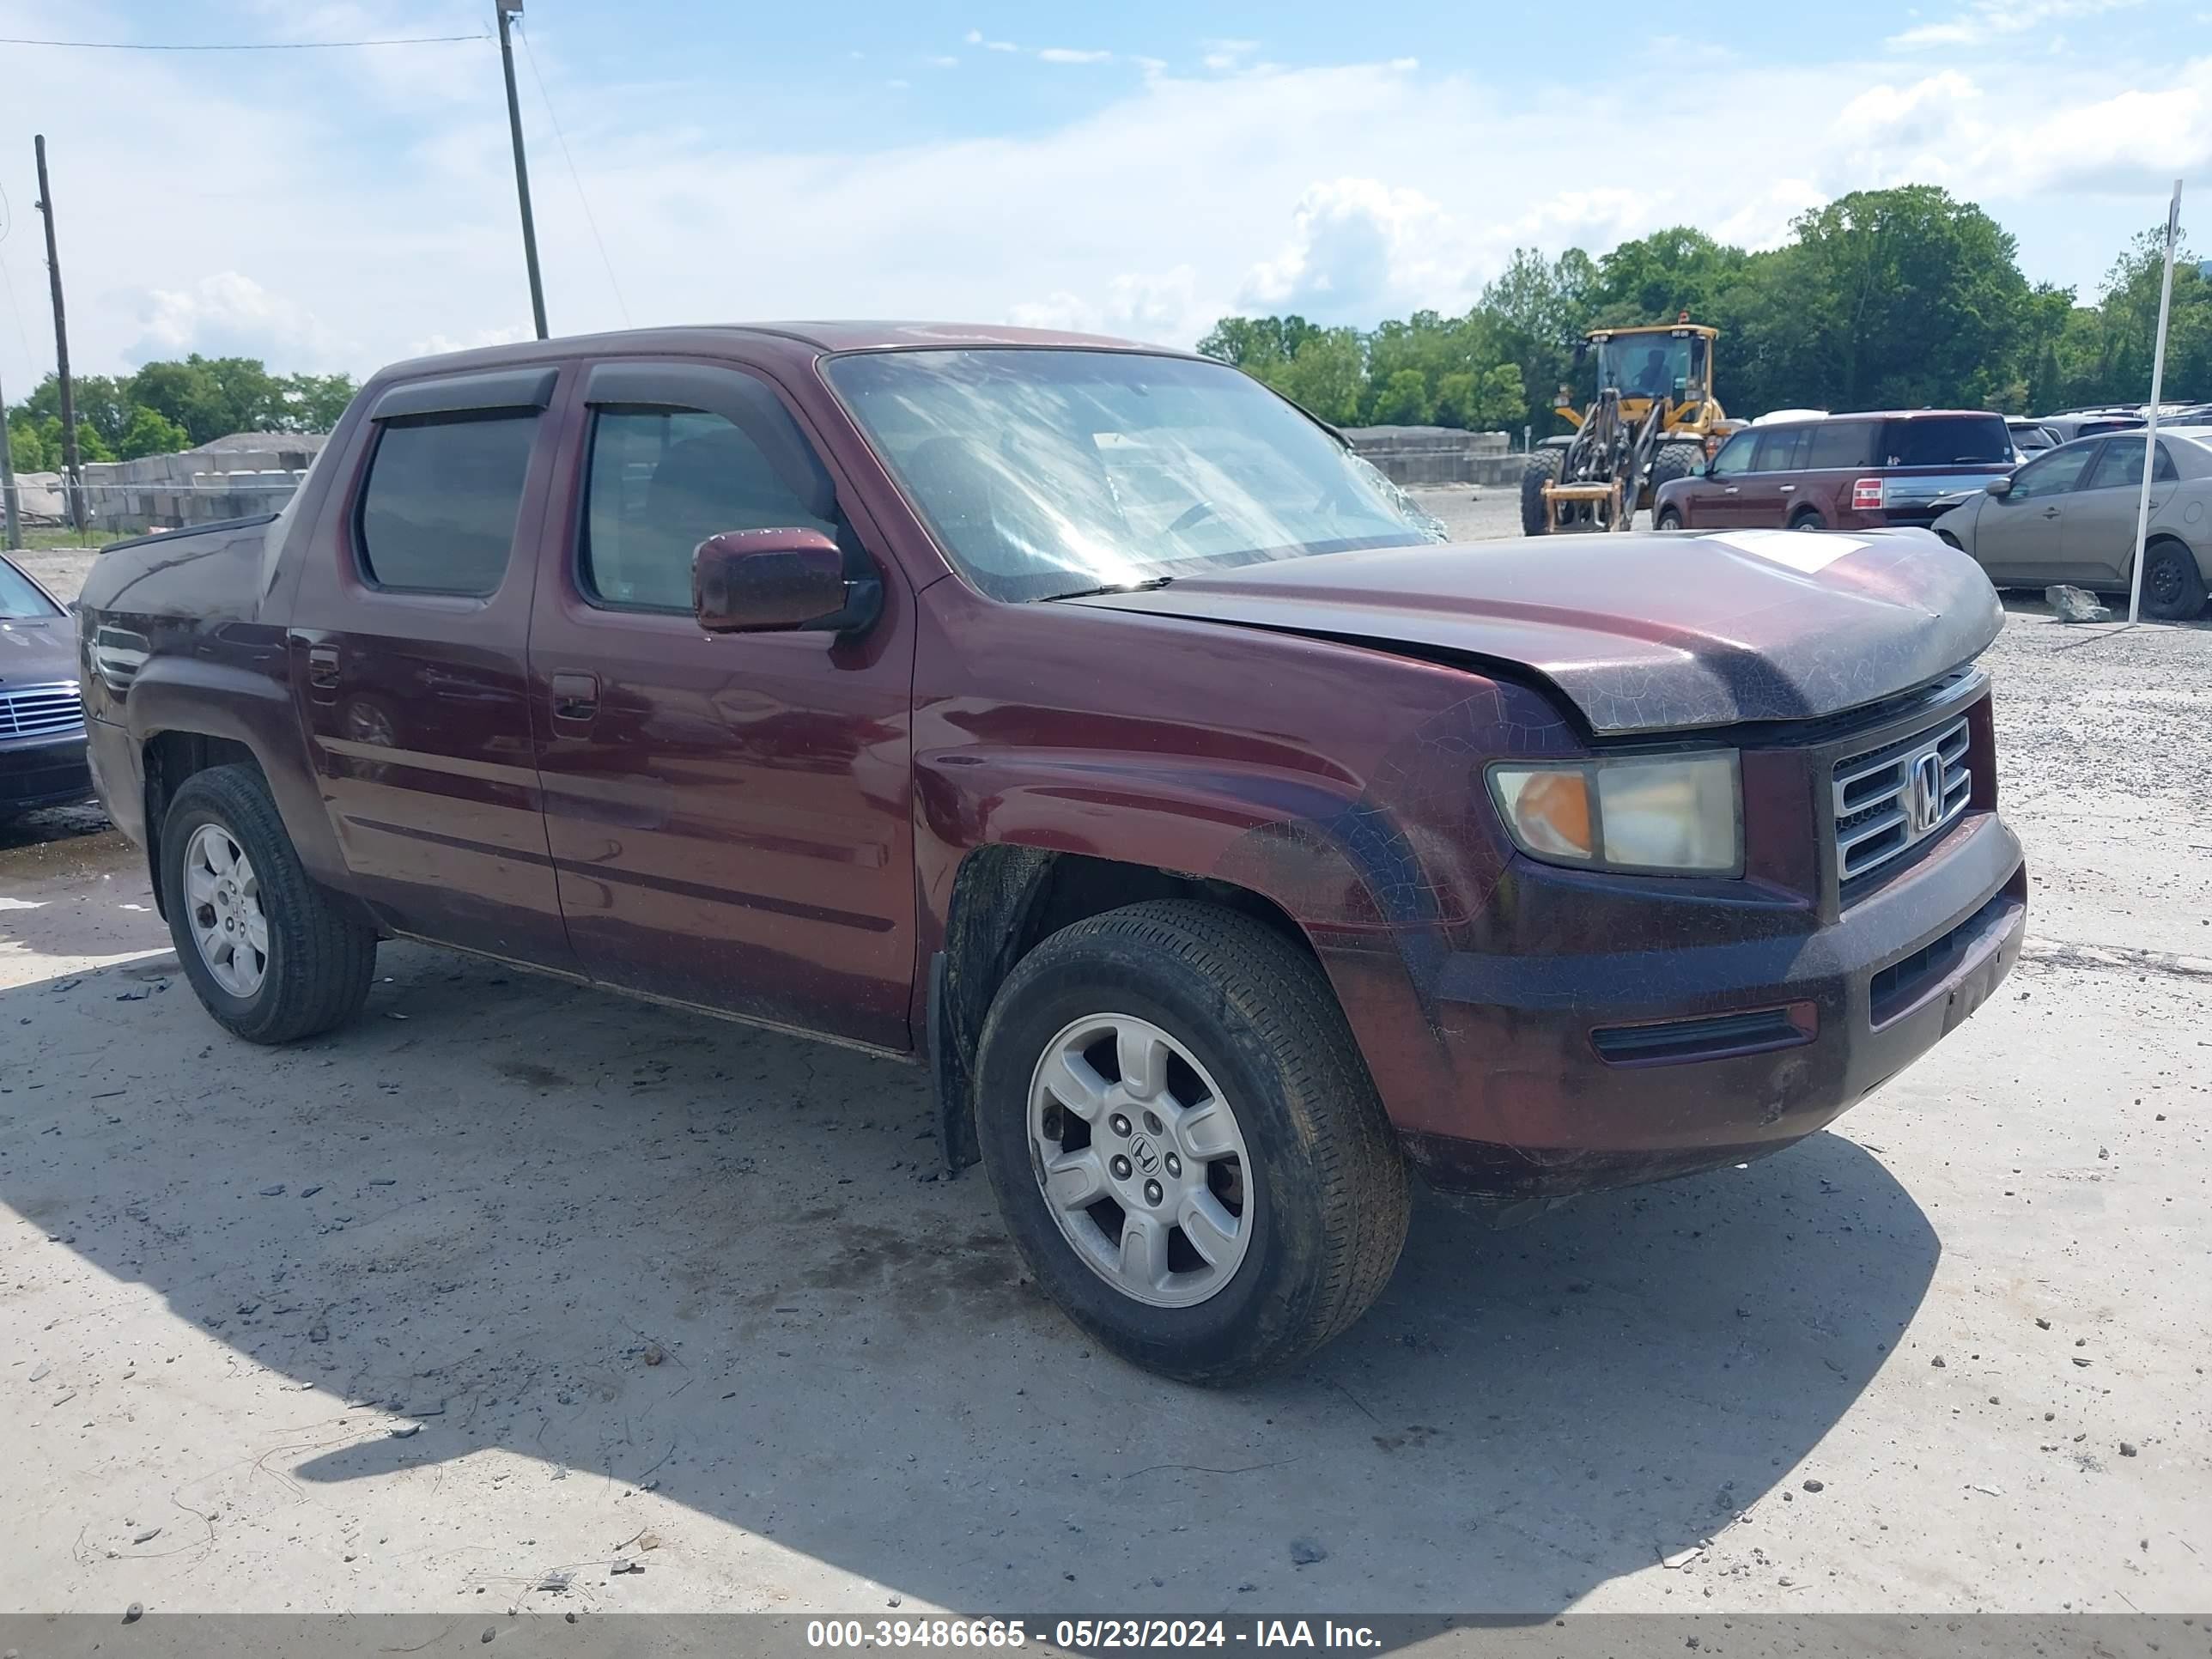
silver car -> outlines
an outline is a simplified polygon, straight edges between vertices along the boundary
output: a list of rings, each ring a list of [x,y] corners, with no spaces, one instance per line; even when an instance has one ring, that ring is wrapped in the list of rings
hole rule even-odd
[[[2137,432],[2079,439],[2045,452],[1936,519],[1932,527],[1942,538],[1971,555],[1998,587],[2039,587],[2062,582],[2103,592],[2124,592],[2130,585],[2133,546],[2145,453],[2144,435]],[[2142,614],[2166,621],[2193,618],[2203,610],[2212,577],[2212,426],[2161,428],[2157,443],[2142,582]]]

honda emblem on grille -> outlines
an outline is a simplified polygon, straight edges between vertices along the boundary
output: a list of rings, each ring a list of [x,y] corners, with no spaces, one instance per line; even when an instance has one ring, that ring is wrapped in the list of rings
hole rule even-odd
[[[1929,833],[1942,816],[1945,782],[1943,761],[1939,750],[1931,749],[1915,757],[1905,793],[1905,805],[1907,836],[1916,840]]]

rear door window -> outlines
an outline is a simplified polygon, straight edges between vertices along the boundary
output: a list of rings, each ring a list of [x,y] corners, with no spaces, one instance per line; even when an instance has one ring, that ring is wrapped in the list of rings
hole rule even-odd
[[[1802,426],[1768,428],[1759,434],[1759,450],[1753,470],[1763,473],[1803,470],[1815,428]]]
[[[2013,459],[2010,436],[2002,416],[1992,415],[1933,416],[1890,421],[1885,424],[1885,465],[1893,467],[1936,467],[1965,465],[2008,465]]]
[[[357,526],[359,555],[364,576],[381,588],[484,598],[498,589],[508,562],[538,418],[533,411],[399,419],[383,423],[361,499]]]
[[[1868,421],[1830,421],[1811,429],[1813,434],[1806,465],[1810,470],[1861,470],[1874,465],[1877,424]]]
[[[2124,486],[2141,487],[2145,444],[2138,438],[2118,437],[2106,441],[2080,488],[2092,489]],[[2163,442],[2157,446],[2157,457],[2153,476],[2155,483],[2174,482],[2177,475],[2172,459]]]

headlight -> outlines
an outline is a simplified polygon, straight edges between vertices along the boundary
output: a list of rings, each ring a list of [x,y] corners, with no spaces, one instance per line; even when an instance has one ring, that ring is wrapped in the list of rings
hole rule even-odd
[[[1489,769],[1491,794],[1515,842],[1525,853],[1543,861],[1592,868],[1661,872],[1733,875],[1742,866],[1738,756],[1733,750],[1691,756],[1603,760],[1559,766],[1498,765]]]

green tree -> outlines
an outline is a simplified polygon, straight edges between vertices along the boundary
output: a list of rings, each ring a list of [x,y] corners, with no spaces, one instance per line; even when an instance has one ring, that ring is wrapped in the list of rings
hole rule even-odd
[[[1739,278],[1752,257],[1738,247],[1720,244],[1704,233],[1690,227],[1673,227],[1618,246],[1596,261],[1596,279],[1589,296],[1595,325],[1628,325],[1668,322],[1686,310],[1695,320],[1705,320],[1721,292]]]
[[[145,364],[128,384],[130,400],[153,410],[184,428],[195,446],[235,432],[276,429],[289,416],[284,389],[260,360],[240,357],[208,358],[194,353],[181,362],[156,362]]]
[[[141,405],[135,407],[115,448],[118,458],[128,460],[149,455],[174,453],[189,447],[190,439],[184,428],[155,410]]]
[[[1265,378],[1264,370],[1289,364],[1304,341],[1322,331],[1301,316],[1294,314],[1284,317],[1247,318],[1239,316],[1222,318],[1198,343],[1196,349]]]
[[[1347,327],[1314,331],[1304,336],[1291,360],[1270,382],[1324,421],[1342,426],[1358,420],[1366,381],[1364,349],[1358,331]]]
[[[1462,370],[1444,374],[1437,380],[1432,416],[1437,425],[1466,429],[1478,429],[1474,412],[1480,399],[1480,377],[1472,371]]]
[[[1682,226],[1620,244],[1596,260],[1573,248],[1554,256],[1521,248],[1463,317],[1425,311],[1378,323],[1370,332],[1320,329],[1302,317],[1223,318],[1200,345],[1336,421],[1406,419],[1425,397],[1430,418],[1454,426],[1553,430],[1553,392],[1565,383],[1577,404],[1590,396],[1592,373],[1575,349],[1588,327],[1665,321],[1682,309],[1719,329],[1715,389],[1735,416],[1802,405],[1838,410],[1941,405],[2044,411],[2089,403],[2142,401],[2148,392],[2163,260],[2163,228],[2138,236],[2112,264],[2093,304],[2050,283],[2031,284],[2018,267],[2014,240],[1981,209],[1928,185],[1852,193],[1798,217],[1786,246],[1750,253]],[[2166,380],[2170,398],[2201,396],[2212,388],[2212,287],[2185,248],[2176,263]]]
[[[1477,310],[1491,321],[1498,359],[1516,363],[1528,393],[1520,420],[1546,434],[1560,424],[1552,411],[1552,395],[1560,385],[1573,386],[1579,376],[1574,344],[1589,326],[1598,275],[1595,263],[1580,249],[1571,248],[1548,262],[1537,249],[1516,249],[1502,274],[1484,289]]]
[[[1475,430],[1516,429],[1524,422],[1528,399],[1518,364],[1508,362],[1492,365],[1480,371],[1462,368],[1440,375],[1437,380],[1431,418],[1439,425]]]
[[[58,471],[59,458],[48,453],[40,423],[26,410],[9,414],[6,428],[12,465],[21,472]]]
[[[1426,380],[1419,370],[1408,368],[1394,372],[1375,398],[1370,419],[1377,423],[1385,424],[1428,425],[1435,410]]]
[[[104,375],[73,376],[72,399],[81,435],[88,428],[96,432],[111,447],[119,437],[129,417],[130,404],[125,382]],[[59,382],[57,375],[50,372],[16,408],[17,412],[41,421],[50,417],[58,421],[60,413]]]
[[[1765,325],[1792,329],[1803,339],[1802,369],[1814,404],[1833,409],[1919,406],[1943,403],[1985,407],[2002,389],[2026,377],[2021,356],[2031,289],[2015,262],[2016,241],[1977,205],[1956,201],[1936,185],[1908,185],[1889,190],[1853,192],[1800,216],[1796,224],[1794,317],[1765,319]]]
[[[358,385],[350,375],[343,373],[320,375],[300,373],[284,377],[278,382],[283,413],[278,430],[326,434],[333,428],[357,392]]]
[[[80,420],[77,428],[78,458],[81,464],[112,461],[117,459],[116,453],[99,430]],[[64,453],[61,447],[60,422],[55,420],[52,439],[58,453]]]

